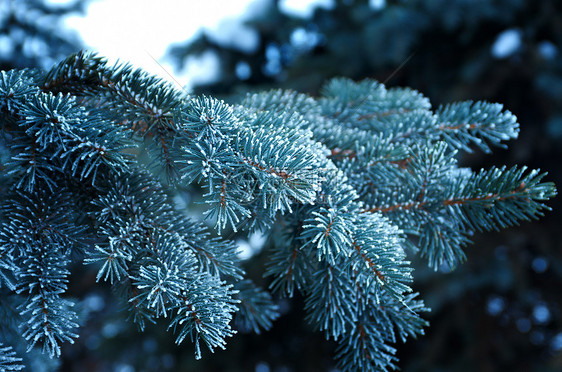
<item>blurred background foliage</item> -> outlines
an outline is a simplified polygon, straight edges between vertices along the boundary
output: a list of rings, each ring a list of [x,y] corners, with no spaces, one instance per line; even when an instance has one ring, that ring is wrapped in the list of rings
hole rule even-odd
[[[62,21],[64,17],[73,14],[83,14],[90,0],[74,0],[62,2],[39,0],[0,0],[0,70],[8,70],[14,68],[39,67],[47,69],[70,54],[80,50],[83,46],[78,34],[64,27]]]
[[[336,0],[305,15],[287,12],[282,1],[263,0],[259,9],[246,16],[243,27],[229,29],[225,38],[203,32],[196,39],[169,47],[169,57],[181,68],[190,57],[213,52],[220,63],[216,81],[193,88],[196,94],[216,95],[231,101],[248,91],[275,88],[286,88],[316,94],[326,80],[337,75],[356,79],[373,78],[392,86],[410,86],[428,96],[434,105],[459,100],[484,100],[501,103],[520,119],[521,135],[507,150],[496,150],[492,156],[476,152],[461,159],[466,166],[477,168],[500,164],[523,164],[550,172],[548,179],[562,186],[562,1],[553,0]],[[426,336],[397,346],[402,371],[562,371],[562,242],[558,231],[562,217],[562,203],[558,197],[548,204],[554,209],[542,219],[497,233],[477,234],[466,251],[468,261],[452,272],[445,267],[435,273],[415,256],[415,287],[433,310],[427,317],[431,324]],[[302,299],[278,299],[283,313],[270,332],[260,335],[240,334],[229,340],[227,349],[194,362],[190,344],[177,348],[170,334],[156,324],[141,335],[125,321],[126,314],[116,312],[121,306],[103,285],[94,286],[95,270],[76,268],[83,271],[82,280],[72,284],[72,294],[84,298],[82,311],[84,326],[76,345],[66,345],[60,370],[91,371],[105,370],[126,371],[308,371],[333,370],[333,347],[320,333],[312,333],[304,320]],[[64,14],[83,11],[82,0],[57,4],[36,0],[0,0],[0,68],[45,67],[82,46],[78,38],[58,23]],[[258,253],[246,262],[248,273],[258,281],[263,273],[264,257]]]

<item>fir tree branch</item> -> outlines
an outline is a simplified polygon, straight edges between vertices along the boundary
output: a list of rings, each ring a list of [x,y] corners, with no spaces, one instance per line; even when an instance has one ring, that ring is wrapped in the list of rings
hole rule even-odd
[[[548,207],[542,203],[557,194],[553,184],[541,181],[544,175],[524,167],[498,168],[473,173],[456,165],[456,151],[476,146],[485,151],[517,136],[519,128],[514,116],[497,104],[462,102],[432,110],[428,99],[408,88],[389,89],[376,81],[331,80],[318,99],[286,90],[249,95],[236,107],[210,97],[190,97],[168,84],[126,64],[111,65],[94,54],[81,52],[66,59],[45,75],[23,71],[0,72],[0,177],[2,194],[0,213],[0,283],[12,304],[19,303],[22,319],[8,318],[23,331],[26,347],[33,349],[38,342],[49,355],[59,355],[61,342],[73,342],[78,327],[72,301],[63,297],[70,277],[68,266],[76,261],[97,265],[96,281],[108,281],[125,303],[134,322],[144,329],[145,322],[165,318],[176,332],[178,344],[189,337],[196,345],[196,358],[201,358],[200,341],[211,350],[225,347],[227,337],[234,335],[232,320],[243,330],[268,330],[279,313],[269,294],[253,285],[240,267],[238,248],[232,239],[212,235],[205,226],[182,215],[171,198],[178,195],[178,186],[201,189],[203,209],[196,212],[213,220],[219,235],[229,228],[238,234],[256,230],[268,235],[266,275],[271,290],[293,297],[297,289],[305,295],[307,320],[338,342],[337,361],[343,370],[387,370],[395,367],[393,342],[422,334],[426,323],[419,315],[428,309],[411,292],[412,270],[404,251],[405,246],[415,247],[434,269],[446,262],[453,265],[464,259],[463,249],[473,231],[503,228],[541,215]],[[0,363],[17,364],[10,349],[0,348]],[[158,173],[163,170],[168,177],[169,186],[163,186]]]

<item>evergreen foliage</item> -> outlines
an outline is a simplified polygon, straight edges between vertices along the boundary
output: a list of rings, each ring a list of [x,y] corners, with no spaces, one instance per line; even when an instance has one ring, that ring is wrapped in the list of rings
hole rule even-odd
[[[396,367],[394,343],[423,334],[427,323],[420,316],[429,310],[411,289],[412,270],[406,254],[419,250],[435,270],[445,264],[453,267],[464,260],[463,250],[474,232],[501,228],[541,216],[556,191],[539,171],[518,167],[475,171],[457,166],[456,152],[505,146],[504,141],[518,137],[518,125],[514,116],[497,104],[463,102],[432,109],[427,98],[410,88],[389,89],[374,81],[331,80],[318,99],[290,91],[273,91],[248,95],[238,104],[230,105],[210,97],[192,97],[128,65],[109,66],[104,59],[89,53],[80,53],[69,57],[47,73],[33,70],[5,71],[0,74],[1,145],[0,278],[3,311],[13,315],[1,318],[0,362],[16,370],[20,350],[41,348],[50,358],[61,355],[61,343],[74,342],[80,333],[79,299],[68,296],[75,265],[84,262],[97,270],[96,280],[108,282],[117,292],[132,321],[143,331],[147,322],[166,322],[180,344],[188,337],[196,346],[196,357],[201,358],[201,342],[211,350],[224,347],[237,330],[268,330],[280,313],[269,292],[253,284],[245,272],[231,234],[267,233],[271,242],[265,273],[275,294],[290,297],[303,293],[310,324],[338,343],[336,359],[343,370],[388,370]],[[173,196],[192,183],[201,186],[205,218],[214,224],[215,233],[174,205]]]
[[[0,343],[0,367],[2,371],[17,371],[21,370],[25,367],[20,363],[22,359],[15,356],[15,351],[10,347],[5,347]]]
[[[425,94],[435,107],[448,102],[472,99],[502,103],[516,115],[522,129],[518,144],[506,150],[495,148],[493,158],[478,150],[470,154],[459,151],[459,163],[477,169],[503,164],[526,164],[531,168],[549,169],[549,181],[562,182],[562,145],[562,27],[562,2],[557,0],[528,1],[484,0],[388,0],[384,1],[354,0],[315,1],[318,6],[307,15],[287,11],[288,3],[300,5],[304,3],[279,0],[256,0],[239,19],[240,31],[229,27],[228,38],[213,30],[204,30],[199,38],[171,46],[169,54],[181,67],[195,55],[216,56],[219,72],[217,80],[196,86],[195,92],[227,97],[252,89],[288,88],[317,95],[321,86],[333,76],[344,76],[357,80],[368,78],[386,82],[391,86],[409,86]],[[424,317],[432,323],[429,334],[421,340],[398,346],[401,367],[408,371],[433,370],[540,370],[559,369],[562,335],[560,331],[562,297],[557,285],[562,279],[562,247],[558,234],[561,206],[558,197],[548,204],[555,210],[538,223],[526,224],[520,229],[508,229],[498,233],[469,236],[476,244],[466,251],[468,261],[451,273],[446,266],[439,270],[446,278],[424,267],[424,259],[412,258],[416,289],[433,311]],[[274,360],[267,347],[253,355],[252,362],[267,361],[271,369],[287,367],[297,370],[306,362],[316,365],[327,357],[324,350],[293,349],[273,331],[267,340],[283,351],[283,356]],[[495,52],[503,37],[510,34],[510,50],[499,57]],[[249,45],[238,42],[249,33],[257,35],[255,49],[239,47]],[[293,307],[282,321],[294,321],[303,317],[299,307]],[[295,340],[311,337],[302,332],[293,336]],[[540,320],[534,316],[543,310],[547,317]],[[529,320],[532,325],[529,330],[524,326]]]

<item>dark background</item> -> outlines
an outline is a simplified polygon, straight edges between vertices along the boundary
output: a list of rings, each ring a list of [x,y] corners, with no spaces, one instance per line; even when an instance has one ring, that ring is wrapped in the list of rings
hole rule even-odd
[[[180,68],[188,57],[210,50],[218,54],[221,62],[221,77],[216,83],[195,87],[195,92],[218,96],[231,100],[249,90],[289,88],[316,95],[327,78],[345,75],[354,79],[371,78],[385,82],[389,87],[410,86],[428,96],[435,107],[442,103],[460,100],[483,100],[502,103],[519,118],[521,129],[519,139],[508,144],[510,149],[495,149],[492,155],[478,153],[463,155],[461,163],[475,169],[497,165],[523,164],[549,172],[546,179],[562,186],[562,2],[558,0],[419,0],[387,1],[377,10],[366,0],[336,0],[333,9],[317,8],[312,17],[305,19],[290,16],[280,11],[277,2],[272,0],[268,9],[246,22],[260,34],[259,48],[250,52],[219,44],[206,34],[189,43],[171,46],[169,56]],[[553,210],[539,220],[506,230],[474,235],[474,244],[466,249],[468,261],[452,272],[444,268],[435,273],[416,257],[412,257],[416,268],[414,286],[433,311],[426,316],[431,324],[425,337],[397,345],[401,369],[408,371],[562,371],[562,250],[559,236],[562,207],[559,197],[547,203]],[[82,283],[74,283],[71,291],[85,299],[85,324],[76,345],[67,345],[63,351],[62,370],[113,370],[117,371],[186,370],[223,371],[320,371],[335,368],[332,359],[334,345],[318,333],[312,333],[304,320],[303,299],[279,300],[283,314],[271,331],[258,335],[238,335],[229,340],[227,350],[204,354],[203,361],[194,362],[191,345],[177,347],[163,325],[151,326],[143,335],[128,326],[115,298],[105,286],[91,287],[93,271],[86,269]],[[24,17],[0,7],[0,36],[12,40],[13,49],[0,53],[0,68],[45,67],[82,46],[77,37],[60,26],[45,29],[38,21],[41,17]],[[65,14],[81,10],[84,2],[71,3],[66,7],[51,8],[40,1],[22,1],[21,5],[55,21]],[[513,52],[500,58],[492,53],[499,36],[507,30],[520,36],[520,44]],[[266,257],[261,253],[248,263],[247,271],[259,279]],[[48,48],[33,48],[28,45],[35,39],[42,40]]]

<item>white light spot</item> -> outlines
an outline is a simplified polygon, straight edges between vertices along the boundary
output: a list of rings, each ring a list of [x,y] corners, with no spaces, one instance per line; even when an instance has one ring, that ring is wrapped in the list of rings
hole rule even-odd
[[[504,310],[505,306],[505,302],[503,298],[499,297],[493,297],[488,301],[487,306],[487,310],[489,314],[493,316],[497,316],[499,314]]]
[[[227,45],[247,53],[250,53],[255,51],[259,45],[259,35],[256,30],[241,23],[240,19],[225,19],[213,30],[208,32],[211,37],[218,43],[222,45]]]
[[[98,311],[102,310],[105,304],[103,297],[100,296],[96,294],[90,294],[92,295],[88,295],[83,301],[83,304],[85,308],[86,308],[90,311]]]
[[[279,3],[279,9],[284,13],[290,16],[298,17],[303,18],[309,18],[313,15],[315,8],[320,7],[326,9],[333,9],[335,5],[335,0],[281,0]]]
[[[545,272],[548,267],[548,261],[543,257],[537,257],[533,260],[531,265],[533,270],[538,273],[542,273]]]
[[[255,251],[260,251],[262,250],[267,238],[267,235],[262,234],[258,232],[251,234],[249,238],[249,243]]]
[[[247,240],[243,240],[241,239],[236,242],[238,245],[240,252],[237,256],[242,260],[246,260],[250,258],[258,253],[263,249],[267,236],[258,232],[256,232],[251,234]]]
[[[65,5],[75,1],[71,0],[46,0],[47,5],[48,4],[57,5]]]
[[[208,84],[216,81],[220,79],[220,61],[216,53],[212,51],[207,51],[197,57],[194,56],[188,57],[185,67],[180,71],[180,75],[190,76],[190,85]]]
[[[374,10],[379,10],[385,7],[386,5],[386,0],[369,0],[369,6]]]
[[[541,56],[546,60],[551,60],[555,59],[558,53],[558,49],[556,45],[549,41],[543,41],[538,44],[538,51]]]
[[[509,29],[499,34],[491,49],[491,52],[494,57],[500,59],[508,57],[517,51],[521,46],[521,42],[522,34],[520,30],[514,29]]]
[[[237,63],[235,70],[236,76],[241,80],[247,80],[251,75],[251,68],[249,64],[243,61],[241,61]]]
[[[252,247],[250,245],[246,240],[237,240],[237,244],[239,249],[238,256],[239,260],[246,260],[252,257],[253,253]]]
[[[547,323],[550,319],[550,312],[548,308],[543,304],[538,304],[540,305],[536,305],[533,309],[533,318],[536,324],[543,324]]]
[[[106,338],[112,338],[116,336],[120,331],[118,326],[114,323],[106,323],[102,328],[102,335]]]
[[[14,45],[10,37],[5,35],[1,35],[0,38],[0,56],[8,56],[12,54],[13,53]],[[0,59],[4,59],[3,57]]]

